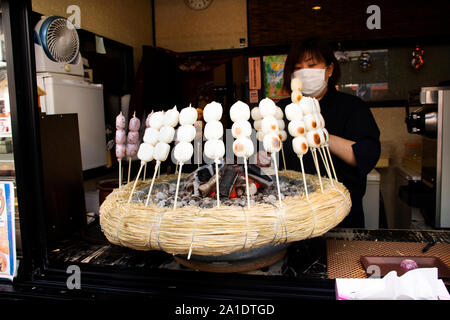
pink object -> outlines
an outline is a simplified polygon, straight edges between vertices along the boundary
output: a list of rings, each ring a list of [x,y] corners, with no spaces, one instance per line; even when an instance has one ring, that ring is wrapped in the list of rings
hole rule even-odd
[[[125,130],[121,129],[116,131],[115,139],[116,145],[124,144],[126,140],[126,135]]]
[[[127,139],[127,143],[130,144],[137,144],[139,139],[139,132],[133,131],[129,131],[128,134]]]
[[[134,117],[130,120],[129,125],[129,131],[139,131],[140,127],[140,120],[136,117]]]
[[[130,157],[134,157],[137,153],[138,149],[138,145],[136,144],[127,144],[126,147],[126,156],[130,158]]]
[[[150,126],[150,119],[152,115],[154,112],[152,111],[147,117],[145,123],[145,125],[148,129]]]
[[[116,158],[119,160],[123,159],[125,157],[126,153],[126,146],[123,144],[116,144],[116,149],[115,147],[116,153]]]
[[[400,266],[402,269],[406,270],[410,270],[417,269],[418,267],[417,263],[413,260],[409,259],[405,259],[401,261]]]
[[[121,114],[119,114],[116,118],[116,128],[117,130],[121,130],[125,129],[126,124],[125,117]]]
[[[257,153],[256,158],[257,162],[257,166],[262,167],[270,167],[271,165],[271,159],[267,152],[262,150],[261,150]]]

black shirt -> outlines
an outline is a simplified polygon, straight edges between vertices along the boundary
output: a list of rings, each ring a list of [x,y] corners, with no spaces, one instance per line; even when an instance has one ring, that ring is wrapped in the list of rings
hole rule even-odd
[[[350,213],[338,227],[345,227],[364,228],[364,216],[362,204],[362,199],[365,193],[367,175],[376,164],[379,158],[381,148],[379,138],[380,133],[377,125],[370,110],[362,100],[355,96],[337,91],[335,88],[330,87],[323,98],[319,101],[322,115],[325,121],[325,127],[329,133],[356,142],[352,146],[357,163],[356,167],[351,166],[332,154],[332,157],[338,181],[343,183],[351,194],[352,206]],[[287,169],[300,171],[300,163],[298,158],[292,148],[292,138],[288,133],[288,138],[283,144],[286,160]],[[317,174],[310,151],[303,157],[306,172],[312,174]],[[277,105],[283,109],[291,102],[290,98],[279,101]],[[321,160],[319,162],[322,176],[326,175],[325,168]],[[285,120],[287,129],[289,121]]]

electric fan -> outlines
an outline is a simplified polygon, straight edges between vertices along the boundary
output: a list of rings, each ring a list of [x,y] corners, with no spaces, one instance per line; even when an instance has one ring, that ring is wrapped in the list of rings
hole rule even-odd
[[[34,31],[36,66],[36,72],[51,72],[83,76],[84,74],[82,59],[79,50],[79,38],[75,27],[70,21],[63,17],[55,16],[43,17],[37,24]]]

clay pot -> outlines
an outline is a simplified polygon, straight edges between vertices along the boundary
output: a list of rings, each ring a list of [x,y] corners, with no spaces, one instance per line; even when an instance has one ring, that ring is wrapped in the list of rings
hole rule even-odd
[[[99,191],[99,205],[101,205],[106,198],[113,190],[118,188],[119,186],[119,180],[117,179],[109,179],[107,180],[103,180],[98,183],[97,188]]]

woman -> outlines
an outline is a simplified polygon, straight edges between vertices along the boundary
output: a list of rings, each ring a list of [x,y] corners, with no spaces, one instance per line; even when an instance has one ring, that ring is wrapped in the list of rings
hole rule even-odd
[[[287,58],[283,75],[284,89],[291,93],[290,82],[293,77],[300,78],[303,84],[302,95],[314,97],[319,101],[326,128],[329,132],[329,146],[332,156],[338,180],[344,184],[350,192],[352,201],[352,207],[350,213],[339,226],[343,227],[364,228],[364,215],[362,205],[362,199],[365,193],[367,175],[378,161],[380,154],[379,130],[370,110],[362,100],[355,96],[337,91],[335,86],[340,74],[339,65],[329,44],[317,38],[311,38],[292,46]],[[299,170],[300,163],[292,149],[292,136],[284,144],[288,169]],[[304,157],[305,169],[308,173],[317,174],[310,151]],[[291,102],[290,98],[281,100],[278,104],[282,109]],[[321,164],[321,174],[325,174],[325,167]]]

